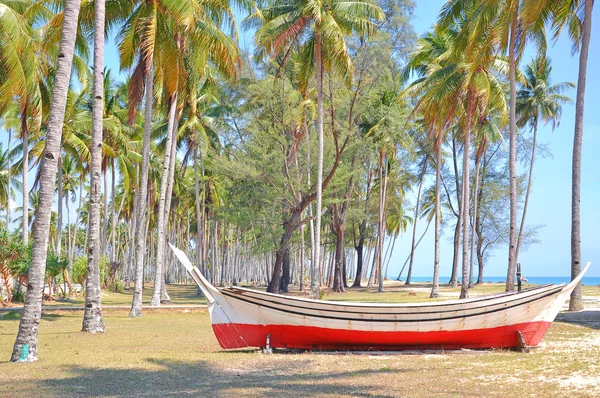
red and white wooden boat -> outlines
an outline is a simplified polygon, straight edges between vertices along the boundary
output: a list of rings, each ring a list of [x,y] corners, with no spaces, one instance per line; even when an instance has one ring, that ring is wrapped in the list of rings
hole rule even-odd
[[[214,333],[222,348],[262,347],[328,350],[370,350],[503,348],[538,345],[572,291],[580,281],[590,264],[568,285],[545,285],[518,292],[503,293],[489,296],[443,302],[398,304],[353,303],[314,300],[256,291],[240,287],[216,288],[209,283],[183,252],[171,245],[173,251],[206,296]]]

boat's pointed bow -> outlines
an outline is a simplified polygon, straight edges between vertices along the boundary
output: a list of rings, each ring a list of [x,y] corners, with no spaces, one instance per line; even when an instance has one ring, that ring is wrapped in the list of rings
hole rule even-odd
[[[198,268],[193,265],[185,253],[181,250],[174,246],[170,243],[168,243],[175,255],[190,275],[198,285],[207,299],[211,304],[215,302],[215,293],[218,293],[217,289],[202,275]]]

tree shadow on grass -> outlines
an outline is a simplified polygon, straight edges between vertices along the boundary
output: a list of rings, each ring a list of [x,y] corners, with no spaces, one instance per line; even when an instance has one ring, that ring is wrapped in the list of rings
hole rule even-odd
[[[6,312],[0,312],[0,321],[19,321],[21,318],[21,311],[10,311]],[[64,317],[66,315],[55,313],[49,313],[43,312],[41,319],[47,321],[54,321]]]
[[[40,381],[50,395],[63,397],[82,396],[98,397],[103,396],[125,397],[134,396],[241,396],[273,396],[282,397],[313,396],[319,394],[328,394],[335,396],[343,394],[362,397],[389,397],[396,396],[378,392],[369,385],[348,383],[348,378],[358,377],[377,378],[388,378],[397,373],[410,371],[384,368],[372,370],[368,369],[353,371],[305,372],[314,363],[308,360],[296,360],[286,364],[278,363],[276,367],[246,369],[232,362],[230,369],[218,369],[203,361],[194,363],[166,360],[149,360],[154,369],[124,368],[85,368],[71,367],[67,369],[71,377],[51,379]]]
[[[556,316],[556,321],[561,322],[589,327],[600,331],[600,310],[584,310],[579,312],[569,312],[559,313],[557,317]]]

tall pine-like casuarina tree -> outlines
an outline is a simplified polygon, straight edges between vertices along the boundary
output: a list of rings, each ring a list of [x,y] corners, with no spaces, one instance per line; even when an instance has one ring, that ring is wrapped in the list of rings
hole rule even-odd
[[[88,262],[87,266],[85,307],[82,331],[91,333],[104,332],[104,324],[101,303],[100,274],[99,261],[101,240],[100,235],[102,154],[104,103],[104,52],[105,0],[94,0],[94,51],[93,84],[92,130],[91,166],[88,233],[89,233],[87,252]],[[105,217],[108,217],[107,210],[105,208]]]
[[[376,27],[373,20],[383,20],[383,11],[371,0],[356,0],[352,1],[330,0],[323,1],[311,0],[285,0],[250,15],[245,21],[250,25],[258,28],[255,37],[256,44],[270,53],[287,53],[300,42],[300,64],[298,76],[301,89],[308,87],[309,79],[316,75],[317,95],[317,120],[318,148],[316,194],[316,211],[314,257],[311,272],[311,289],[315,295],[320,290],[320,277],[319,272],[323,175],[323,154],[324,148],[323,125],[323,72],[336,72],[346,77],[347,83],[351,82],[353,68],[346,44],[345,37],[352,34],[370,35]]]
[[[38,360],[38,331],[41,314],[42,300],[53,200],[64,117],[78,26],[78,19],[80,7],[80,0],[66,0],[64,5],[62,29],[57,62],[55,79],[50,106],[50,111],[46,139],[46,144],[40,167],[40,179],[39,200],[33,233],[33,246],[27,286],[27,294],[17,336],[10,361],[31,362]]]

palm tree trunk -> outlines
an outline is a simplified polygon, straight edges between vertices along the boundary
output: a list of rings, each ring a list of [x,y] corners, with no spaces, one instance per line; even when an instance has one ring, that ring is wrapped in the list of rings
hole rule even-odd
[[[57,227],[57,235],[55,245],[55,255],[60,257],[61,253],[61,243],[63,223],[63,181],[62,158],[62,154],[59,154],[58,165],[58,170],[57,189],[58,193],[57,210],[58,214]]]
[[[532,178],[535,158],[537,137],[537,133],[538,121],[536,116],[536,120],[533,131],[533,144],[530,165],[529,171],[528,182],[526,191],[524,204],[523,211],[518,234],[515,257],[515,261],[518,261],[518,257],[523,234],[524,230],[525,221],[532,182]]]
[[[428,223],[426,224],[426,228],[421,235],[414,246],[415,250],[416,250],[425,236],[431,223],[432,219],[429,219]],[[403,272],[411,257],[411,255],[409,254],[403,265],[397,278],[398,282],[399,281],[401,280],[401,276]]]
[[[476,222],[475,222],[478,212],[478,199],[480,164],[479,158],[476,154],[476,163],[474,184],[473,193],[473,204],[472,225],[473,227],[471,233],[470,261],[469,282],[469,288],[473,288],[474,286],[473,282],[474,266],[475,237],[476,228],[475,227]]]
[[[416,248],[415,243],[417,226],[417,222],[419,215],[420,200],[421,196],[423,182],[427,167],[427,157],[423,161],[423,167],[421,172],[419,185],[418,192],[416,200],[415,213],[413,226],[413,230],[411,248],[410,259],[408,271],[406,280],[405,285],[410,285],[414,259],[414,253]]]
[[[11,163],[10,154],[11,144],[12,132],[9,128],[7,131],[8,136],[7,151],[7,169],[8,193],[7,197],[6,220],[6,226],[7,232],[10,232],[11,212],[11,179],[12,181],[11,172]],[[9,298],[11,297],[9,290]]]
[[[592,18],[593,0],[585,0],[583,32],[582,42],[579,63],[579,69],[577,89],[575,122],[572,167],[572,217],[571,240],[571,274],[572,280],[579,275],[581,268],[580,222],[581,221],[580,208],[581,164],[584,110],[584,102],[587,73],[587,64],[592,24]],[[576,286],[571,295],[569,307],[569,311],[578,311],[583,309],[581,283]]]
[[[103,182],[104,182],[103,199],[103,205],[101,210],[102,226],[102,241],[101,252],[105,259],[109,258],[108,251],[108,220],[109,216],[108,205],[108,185],[109,187],[108,178],[108,164],[104,173]]]
[[[198,144],[194,148],[194,156],[193,160],[194,168],[194,178],[195,198],[196,220],[197,232],[196,249],[197,261],[197,265],[199,269],[203,270],[202,257],[202,242],[203,238],[202,227],[202,218],[200,202],[200,195],[198,162]]]
[[[148,189],[148,180],[149,162],[151,123],[152,125],[154,76],[153,56],[151,55],[147,63],[148,73],[147,71],[146,80],[144,133],[142,155],[142,166],[140,180],[137,218],[137,222],[135,238],[135,283],[131,310],[129,316],[132,317],[137,317],[142,315],[142,297],[144,278],[144,257],[146,241],[146,226],[145,218]]]
[[[154,288],[151,302],[151,306],[160,306],[163,275],[164,252],[165,244],[166,223],[165,216],[166,198],[169,181],[172,147],[175,145],[174,132],[175,115],[177,106],[177,92],[175,92],[170,99],[165,153],[163,161],[162,174],[160,189],[157,229],[156,264],[154,282]]]
[[[37,208],[32,253],[27,286],[27,296],[25,301],[17,337],[14,345],[11,361],[32,362],[38,360],[38,329],[41,316],[41,309],[49,235],[49,231],[57,168],[63,125],[75,43],[80,5],[80,0],[66,0],[64,4],[62,30],[54,84],[50,107],[50,112],[47,130],[46,144],[40,167],[39,203]],[[27,209],[27,203],[25,200],[23,208]],[[24,167],[24,174],[28,169]]]
[[[166,242],[166,238],[168,230],[171,206],[172,194],[175,179],[174,177],[176,160],[177,150],[177,142],[178,120],[177,114],[176,112],[173,128],[170,161],[168,179],[168,184],[167,188],[164,214],[165,226],[165,238],[163,256],[163,276],[161,286],[161,300],[168,302],[172,302],[166,288],[165,277],[166,257],[165,253],[167,249]]]
[[[114,156],[111,160],[111,240],[111,252],[110,261],[115,262],[117,257],[116,236],[117,216],[115,200],[116,175]],[[123,191],[123,199],[125,198],[125,194]],[[121,208],[123,204],[123,201],[121,201]]]
[[[453,242],[453,259],[452,274],[449,283],[453,288],[457,287],[458,271],[460,244],[460,235],[462,228],[462,215],[461,211],[462,201],[461,188],[459,180],[459,176],[457,160],[456,139],[452,138],[452,145],[453,161],[455,182],[457,198],[459,204],[457,221],[455,227]]]
[[[29,190],[28,183],[29,161],[29,133],[27,127],[27,123],[26,108],[23,112],[21,123],[21,130],[23,154],[22,167],[23,168],[22,175],[23,211],[22,223],[23,233],[23,243],[26,248],[28,246],[29,236]]]
[[[516,245],[517,241],[516,237],[517,211],[517,181],[516,158],[516,129],[517,131],[516,120],[516,43],[518,16],[519,11],[518,6],[518,2],[515,2],[514,13],[511,24],[511,28],[509,48],[509,74],[510,96],[509,110],[510,112],[510,142],[509,149],[510,207],[509,248],[508,267],[506,285],[506,291],[514,291],[514,281],[516,262]]]
[[[470,149],[470,140],[473,116],[475,111],[476,101],[473,92],[468,94],[467,126],[464,133],[463,160],[462,200],[462,207],[461,211],[462,219],[462,274],[460,298],[468,298],[468,290],[469,286],[468,282],[469,274],[469,228],[470,192],[470,181],[469,177],[470,171],[469,167]]]
[[[319,270],[320,256],[321,215],[322,207],[322,192],[323,170],[323,157],[324,147],[323,124],[323,73],[321,39],[320,35],[317,34],[315,38],[316,44],[316,64],[317,86],[318,93],[317,98],[318,156],[316,191],[316,211],[314,256],[315,262],[312,267],[311,280],[311,290],[318,299],[320,286],[320,274]]]
[[[434,258],[434,264],[433,283],[432,290],[430,294],[430,298],[435,298],[439,297],[439,277],[440,249],[441,227],[441,201],[440,186],[441,178],[442,148],[441,131],[437,133],[440,135],[436,140],[436,145],[435,149],[436,157],[436,174],[435,187],[436,191],[435,208],[435,235]]]
[[[104,36],[105,14],[105,0],[96,0],[94,4],[94,66],[92,124],[91,173],[90,182],[89,225],[88,260],[86,282],[86,299],[84,317],[82,325],[82,331],[92,333],[104,332],[104,325],[101,302],[100,273],[99,263],[100,259],[100,236],[101,200],[102,162],[103,123],[104,101],[103,97],[104,91]],[[105,196],[104,219],[108,217],[106,204],[108,195],[106,188],[106,173],[104,177],[105,185],[104,198]],[[104,232],[106,237],[106,228]]]
[[[381,292],[384,290],[383,284],[384,277],[383,272],[383,260],[385,232],[385,209],[387,193],[387,184],[388,178],[387,161],[387,157],[384,163],[386,169],[383,176],[383,187],[382,191],[380,207],[379,212],[379,238],[378,243],[379,247],[378,254],[378,291]]]

